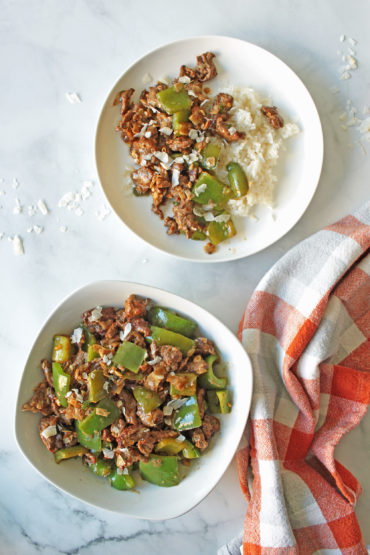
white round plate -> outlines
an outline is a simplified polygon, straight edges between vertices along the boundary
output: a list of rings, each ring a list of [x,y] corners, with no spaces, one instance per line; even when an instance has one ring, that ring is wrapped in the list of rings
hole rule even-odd
[[[39,332],[26,363],[19,389],[16,411],[15,428],[17,442],[24,455],[40,474],[54,485],[69,494],[89,504],[132,517],[156,520],[174,518],[192,509],[215,487],[230,463],[238,446],[249,412],[252,390],[252,372],[249,357],[235,335],[216,318],[198,305],[171,293],[145,285],[120,281],[99,281],[88,285],[74,292],[57,307]],[[38,431],[39,416],[21,410],[23,405],[32,395],[32,390],[42,379],[40,360],[50,357],[53,336],[58,333],[71,333],[81,319],[82,312],[97,305],[108,306],[122,306],[124,301],[131,294],[150,298],[158,305],[169,307],[198,323],[201,334],[214,341],[228,370],[229,384],[234,404],[230,414],[221,415],[221,429],[212,440],[205,454],[194,461],[186,475],[176,487],[162,488],[141,480],[134,491],[118,491],[83,467],[80,460],[67,461],[58,465],[42,443]]]
[[[234,260],[256,253],[275,242],[291,229],[301,217],[312,199],[320,177],[323,157],[323,137],[319,116],[313,100],[303,83],[289,67],[274,55],[256,45],[234,38],[219,36],[205,36],[181,40],[156,49],[139,60],[124,73],[113,87],[104,105],[98,124],[96,138],[96,161],[99,178],[106,196],[112,208],[127,227],[146,242],[166,253],[192,261],[215,262]],[[275,172],[278,178],[275,195],[276,205],[273,219],[270,207],[260,205],[255,213],[259,221],[254,221],[249,218],[234,218],[238,233],[234,238],[219,245],[216,253],[208,255],[203,251],[204,242],[192,241],[178,235],[168,236],[162,221],[151,210],[151,197],[139,198],[125,192],[125,167],[133,164],[128,147],[115,130],[119,117],[118,107],[112,105],[116,92],[133,87],[138,95],[144,87],[143,76],[148,73],[156,80],[164,76],[177,77],[181,64],[196,65],[196,56],[206,51],[216,53],[216,63],[219,73],[217,78],[208,83],[214,95],[221,81],[240,86],[250,87],[271,99],[289,121],[296,121],[301,130],[300,134],[286,141],[287,150],[281,157]]]

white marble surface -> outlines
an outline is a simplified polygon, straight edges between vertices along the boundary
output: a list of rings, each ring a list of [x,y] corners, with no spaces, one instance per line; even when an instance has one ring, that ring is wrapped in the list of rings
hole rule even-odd
[[[1,553],[22,555],[38,553],[99,554],[106,550],[113,554],[210,554],[241,529],[245,508],[233,463],[215,489],[195,510],[175,520],[155,523],[134,520],[93,509],[61,493],[44,481],[19,454],[13,436],[13,417],[16,394],[25,359],[38,330],[48,313],[67,293],[89,281],[105,278],[124,279],[155,285],[183,295],[210,310],[235,332],[246,302],[262,275],[285,251],[316,230],[342,216],[365,200],[369,194],[370,153],[365,155],[357,145],[358,133],[352,128],[343,132],[339,118],[348,98],[362,111],[364,104],[370,104],[370,63],[369,5],[367,1],[274,0],[225,2],[188,0],[186,5],[167,0],[138,2],[113,0],[33,0],[0,0],[0,57],[2,84],[0,91],[1,147],[0,189],[7,193],[0,197],[0,231],[6,235],[0,242],[1,316],[0,348],[2,355],[0,513]],[[321,115],[325,137],[325,162],[318,191],[303,218],[285,237],[265,251],[238,262],[216,265],[183,263],[155,252],[131,236],[112,213],[103,223],[93,213],[105,203],[97,181],[94,164],[94,134],[99,111],[113,82],[133,60],[156,46],[175,39],[198,34],[228,34],[257,43],[278,55],[298,73],[310,90]],[[370,542],[370,481],[367,458],[361,457],[370,428],[369,415],[359,428],[347,436],[338,450],[338,456],[366,486],[357,510],[366,540]],[[84,215],[79,217],[56,206],[64,191],[79,190],[84,179],[95,181],[94,195],[83,203]],[[337,51],[348,47],[338,41],[341,34],[355,38],[359,68],[347,82],[338,79],[341,62]],[[48,215],[28,216],[27,206],[42,198],[51,209]],[[8,235],[19,234],[24,238],[25,256],[14,257]],[[72,106],[66,99],[65,92],[77,91],[84,102]],[[40,235],[25,232],[34,223],[45,227]],[[22,214],[13,215],[15,197],[25,206]],[[11,188],[14,176],[19,182],[19,189]],[[61,225],[69,226],[66,234],[59,231]],[[333,95],[332,86],[341,89]]]

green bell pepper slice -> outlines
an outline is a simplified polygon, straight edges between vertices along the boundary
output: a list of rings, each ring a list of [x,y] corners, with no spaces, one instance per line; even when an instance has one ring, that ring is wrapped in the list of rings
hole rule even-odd
[[[83,349],[84,351],[88,351],[88,348],[92,345],[97,343],[97,341],[94,335],[84,326],[82,326],[84,337]]]
[[[53,361],[52,366],[53,385],[55,390],[56,395],[60,403],[63,407],[67,407],[68,403],[66,397],[65,397],[70,387],[70,375],[65,372],[64,371],[60,363],[54,362]]]
[[[97,368],[91,372],[88,376],[88,387],[89,395],[88,400],[93,403],[97,402],[103,398],[107,395],[107,391],[103,388],[106,381],[106,379],[101,368]]]
[[[97,358],[101,358],[100,357],[99,353],[95,351],[93,345],[88,345],[87,350],[87,362],[90,362]]]
[[[205,240],[207,237],[207,235],[199,230],[195,230],[197,231],[194,231],[191,237],[192,240],[201,241]]]
[[[64,362],[68,361],[71,356],[72,344],[69,336],[61,335],[55,335],[54,338],[52,354],[52,362]]]
[[[159,101],[164,109],[168,114],[172,114],[185,110],[190,110],[192,103],[191,99],[187,92],[182,84],[179,83],[174,86],[168,88],[158,92],[157,97]]]
[[[133,394],[136,400],[143,410],[146,413],[150,412],[160,406],[162,402],[159,396],[156,392],[152,391],[140,386],[136,386],[133,391]]]
[[[226,414],[231,412],[231,405],[232,407],[230,391],[226,390],[208,390],[207,393],[208,408],[210,413],[217,413]]]
[[[90,435],[85,433],[81,430],[79,425],[79,421],[76,420],[75,425],[78,443],[87,448],[97,452],[101,451],[102,445],[101,436],[100,432],[96,432]]]
[[[142,372],[135,373],[128,371],[130,370],[125,370],[121,375],[122,378],[126,380],[135,381],[140,381],[144,379],[144,376]]]
[[[207,362],[208,366],[207,372],[199,376],[199,384],[202,388],[209,389],[225,389],[227,385],[227,377],[219,377],[215,375],[213,368],[214,363],[216,362],[218,358],[217,355],[210,355],[204,360]]]
[[[171,345],[176,347],[180,349],[183,354],[186,355],[190,349],[194,347],[195,343],[193,340],[181,334],[162,328],[155,326],[151,326],[151,335],[145,338],[148,342],[155,341],[158,346],[167,345]]]
[[[189,121],[190,109],[183,109],[185,110],[177,111],[173,113],[172,124],[175,137],[181,135],[181,124]]]
[[[207,233],[208,237],[212,244],[217,245],[222,242],[236,235],[236,230],[233,222],[231,218],[226,222],[220,222],[212,221],[208,223],[207,229]]]
[[[97,475],[101,477],[108,477],[112,472],[112,462],[105,459],[97,459],[95,463],[89,465],[88,467],[90,471]]]
[[[162,487],[171,487],[177,485],[180,481],[179,471],[177,458],[176,456],[152,455],[149,456],[149,461],[147,462],[140,461],[139,468],[142,478],[149,482]]]
[[[124,341],[119,347],[113,358],[113,365],[120,365],[130,370],[136,374],[147,355],[147,350],[135,344],[128,341]]]
[[[135,482],[133,478],[130,474],[124,474],[118,473],[117,467],[109,476],[108,480],[109,480],[111,487],[122,491],[131,489],[135,486]]]
[[[105,398],[100,401],[88,416],[86,416],[83,420],[79,422],[79,426],[82,431],[86,434],[92,435],[96,432],[98,432],[102,430],[111,424],[120,416],[121,412],[114,402],[114,401],[109,398]],[[100,411],[104,411],[108,414],[99,414]]]
[[[202,167],[207,170],[213,170],[216,168],[221,149],[221,146],[215,143],[209,142],[202,151]]]
[[[174,423],[174,428],[180,432],[196,428],[201,426],[202,422],[200,416],[199,409],[197,401],[196,396],[192,396],[175,412]]]
[[[200,453],[199,449],[192,444],[189,440],[185,440],[185,445],[183,450],[183,454],[184,458],[191,459],[200,457]]]
[[[148,318],[151,323],[156,326],[165,328],[169,330],[189,337],[193,336],[197,326],[195,323],[187,319],[181,317],[168,310],[161,307],[152,307],[148,313]]]
[[[227,164],[226,168],[228,172],[228,178],[230,186],[236,198],[240,198],[248,193],[249,188],[247,176],[241,166],[236,162],[231,162]]]
[[[178,397],[180,396],[185,397],[196,395],[196,388],[197,380],[198,376],[193,373],[176,373],[176,377],[180,378],[181,381],[184,386],[183,388],[179,389],[176,388],[173,383],[170,383],[170,397]]]
[[[211,201],[217,208],[223,208],[228,201],[232,198],[232,193],[230,188],[215,177],[207,172],[203,171],[193,186],[192,190],[193,196],[193,202],[200,204],[207,204]]]
[[[174,438],[165,438],[157,443],[155,447],[155,452],[158,453],[168,455],[176,455],[182,451],[186,445],[186,441],[178,441]]]
[[[58,464],[63,460],[65,460],[76,457],[79,457],[87,453],[88,453],[88,449],[80,445],[75,445],[75,446],[63,448],[58,450],[54,453],[54,458],[56,463]]]

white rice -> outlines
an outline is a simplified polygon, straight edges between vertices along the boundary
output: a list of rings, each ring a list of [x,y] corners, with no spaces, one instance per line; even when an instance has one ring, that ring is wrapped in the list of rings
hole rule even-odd
[[[277,179],[273,172],[278,160],[283,141],[300,132],[299,127],[294,123],[285,122],[284,127],[276,130],[270,126],[267,119],[260,111],[262,105],[271,105],[271,100],[263,98],[252,88],[227,87],[220,91],[232,95],[234,99],[233,107],[230,112],[232,116],[229,122],[239,131],[243,131],[246,135],[244,140],[230,143],[220,140],[222,147],[216,172],[219,179],[225,183],[228,182],[226,166],[228,162],[233,161],[238,162],[244,170],[248,178],[250,188],[246,196],[240,199],[228,201],[228,209],[231,214],[244,217],[253,215],[250,212],[252,207],[257,204],[266,204],[273,207],[274,201],[274,189]]]

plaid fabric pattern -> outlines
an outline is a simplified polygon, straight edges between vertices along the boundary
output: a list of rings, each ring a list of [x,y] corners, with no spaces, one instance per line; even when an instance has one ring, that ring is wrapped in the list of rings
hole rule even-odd
[[[348,216],[302,242],[285,255],[264,277],[253,294],[239,327],[239,336],[251,359],[254,375],[254,389],[248,429],[248,446],[237,453],[241,487],[248,501],[242,549],[243,554],[262,554],[303,555],[315,553],[367,554],[353,507],[362,489],[355,477],[334,458],[334,450],[343,435],[355,427],[366,412],[370,399],[370,227],[370,203],[354,215]],[[239,548],[229,545],[225,553],[239,553]]]

